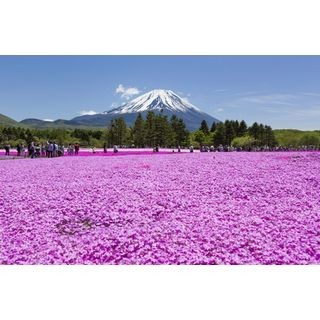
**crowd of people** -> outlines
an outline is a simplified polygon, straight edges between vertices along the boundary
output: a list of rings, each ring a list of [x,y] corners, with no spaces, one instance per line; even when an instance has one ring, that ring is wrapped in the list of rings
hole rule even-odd
[[[79,143],[69,144],[66,148],[63,144],[59,145],[54,141],[49,141],[45,144],[40,144],[32,142],[27,146],[20,144],[16,145],[17,157],[26,157],[35,158],[44,157],[51,158],[64,156],[66,152],[68,156],[79,155],[80,147]],[[4,148],[5,150],[5,156],[10,156],[11,147],[10,144],[5,144]],[[113,153],[117,153],[119,150],[117,145],[113,145]],[[107,154],[107,145],[106,142],[103,146],[103,152]],[[96,148],[93,146],[91,149],[92,153],[96,153]]]
[[[45,157],[49,158],[58,157],[64,156],[66,150],[68,156],[78,155],[79,153],[80,147],[79,143],[70,144],[66,147],[63,145],[59,145],[54,141],[49,141],[45,144],[38,144],[32,141],[27,147],[22,144],[18,144],[16,148],[18,158],[19,157],[28,157],[32,158]],[[218,147],[202,145],[200,148],[200,152],[231,152],[250,151],[254,152],[281,151],[320,151],[320,146],[303,146],[295,147],[291,146],[287,147],[279,146],[274,147],[264,146],[252,146],[244,148],[225,145],[226,146],[220,145]],[[6,144],[4,147],[6,156],[9,156],[11,148],[10,144]],[[119,152],[118,146],[114,144],[113,149],[114,154]],[[160,146],[158,145],[153,148],[153,152],[159,152]],[[103,152],[107,154],[107,145],[106,142],[103,146]],[[191,153],[196,149],[192,145],[188,148]],[[182,148],[180,146],[178,146],[176,151],[181,152]],[[92,153],[96,153],[95,147],[91,147]],[[171,151],[175,152],[176,148]]]
[[[17,156],[20,157],[28,157],[32,158],[45,157],[49,158],[58,157],[65,155],[65,149],[66,149],[64,145],[59,145],[54,141],[49,141],[45,144],[39,144],[32,141],[27,147],[23,144],[19,144],[16,146]],[[74,144],[69,144],[67,147],[67,155],[78,155],[81,146],[77,143]],[[6,144],[4,147],[6,156],[9,156],[11,148],[10,144]]]

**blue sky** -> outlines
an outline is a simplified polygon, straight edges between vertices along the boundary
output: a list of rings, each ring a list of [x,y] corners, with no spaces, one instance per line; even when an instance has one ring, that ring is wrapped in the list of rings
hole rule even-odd
[[[0,112],[17,120],[33,117],[41,119],[69,119],[87,112],[103,112],[152,89],[171,89],[202,110],[221,120],[230,119],[244,119],[250,124],[256,121],[268,124],[275,128],[320,129],[320,56],[0,56]]]

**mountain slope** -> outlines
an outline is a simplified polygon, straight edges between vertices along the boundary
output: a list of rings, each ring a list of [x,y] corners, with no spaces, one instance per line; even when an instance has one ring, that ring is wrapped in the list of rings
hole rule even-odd
[[[7,126],[17,126],[18,124],[18,122],[2,114],[0,114],[0,125]]]
[[[18,124],[36,128],[92,128],[103,128],[109,125],[111,121],[116,118],[123,117],[128,126],[133,126],[138,114],[141,113],[145,118],[149,110],[157,113],[161,113],[169,118],[173,115],[183,119],[188,129],[192,131],[197,130],[200,126],[202,120],[206,120],[210,128],[213,122],[218,122],[220,121],[208,114],[203,112],[198,108],[193,105],[170,90],[163,90],[157,89],[144,94],[121,106],[105,112],[92,115],[85,115],[76,117],[70,120],[59,119],[53,122],[36,119],[25,119]]]
[[[78,128],[91,129],[95,128],[106,127],[106,122],[103,123],[103,125],[99,126],[99,124],[95,125],[88,126],[84,124],[83,126],[81,123],[73,122],[70,120],[66,120],[60,119],[53,121],[48,121],[37,119],[32,118],[28,118],[21,121],[18,123],[20,124],[27,127],[42,129],[49,128],[67,128],[65,129],[71,128],[69,129]]]
[[[130,102],[124,105],[109,111],[106,113],[112,114],[116,113],[120,114],[127,113],[137,113],[147,111],[159,111],[162,109],[173,112],[187,112],[191,110],[202,113],[199,109],[184,99],[180,97],[171,90],[165,90],[157,89],[144,94],[134,99]]]
[[[141,113],[145,118],[148,111],[152,111],[156,113],[161,113],[168,116],[169,119],[173,115],[183,119],[186,125],[189,130],[194,130],[198,129],[202,120],[206,120],[209,126],[214,122],[220,122],[218,120],[208,114],[205,113],[193,105],[170,90],[154,90],[144,94],[121,106],[99,114],[82,116],[74,118],[69,122],[85,125],[107,125],[111,120],[122,116],[129,126],[133,125],[138,114]]]

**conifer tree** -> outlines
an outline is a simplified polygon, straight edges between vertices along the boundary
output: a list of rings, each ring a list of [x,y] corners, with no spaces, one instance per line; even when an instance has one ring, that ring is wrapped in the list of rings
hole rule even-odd
[[[133,142],[136,147],[144,147],[145,143],[145,122],[141,114],[142,113],[139,113],[134,124],[132,131],[133,138]]]
[[[217,126],[215,131],[213,135],[213,144],[216,148],[217,147],[220,145],[225,145],[226,143],[226,138],[225,134],[226,134],[225,130],[225,126],[224,123],[219,123]]]
[[[174,146],[185,146],[187,145],[189,133],[187,129],[186,128],[184,121],[180,118],[179,120],[174,114],[171,118],[170,123],[173,132],[174,138]]]
[[[245,121],[243,120],[239,123],[239,127],[238,131],[237,136],[243,136],[247,134],[247,125]]]
[[[233,140],[236,136],[234,129],[234,125],[232,121],[226,120],[224,124],[225,137],[224,142],[227,145],[231,145],[232,140]]]
[[[251,136],[256,140],[260,139],[259,138],[259,134],[260,130],[259,125],[257,122],[254,122],[252,126],[248,128],[248,131]]]
[[[233,128],[235,136],[236,138],[239,134],[239,131],[240,125],[238,120],[234,121],[232,121]]]
[[[213,133],[216,129],[217,125],[217,122],[214,121],[212,124],[210,131],[211,132]]]
[[[156,139],[155,132],[155,116],[154,112],[150,111],[148,111],[145,123],[145,135],[146,145],[150,147],[154,147],[156,142],[155,139]]]
[[[108,134],[108,140],[110,145],[116,145],[120,146],[125,144],[126,140],[127,130],[126,124],[123,118],[121,116],[120,118],[114,119],[111,121]]]
[[[210,134],[209,133],[209,130],[206,120],[203,120],[201,123],[199,130],[200,130],[206,135]]]

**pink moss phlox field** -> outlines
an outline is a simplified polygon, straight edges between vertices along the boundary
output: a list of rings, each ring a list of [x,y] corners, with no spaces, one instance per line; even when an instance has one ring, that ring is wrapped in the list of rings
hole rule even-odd
[[[244,153],[209,153],[163,154],[153,157],[142,155],[129,155],[125,157],[67,157],[48,159],[32,159],[0,161],[0,264],[320,264],[320,153],[313,152],[261,153]]]

